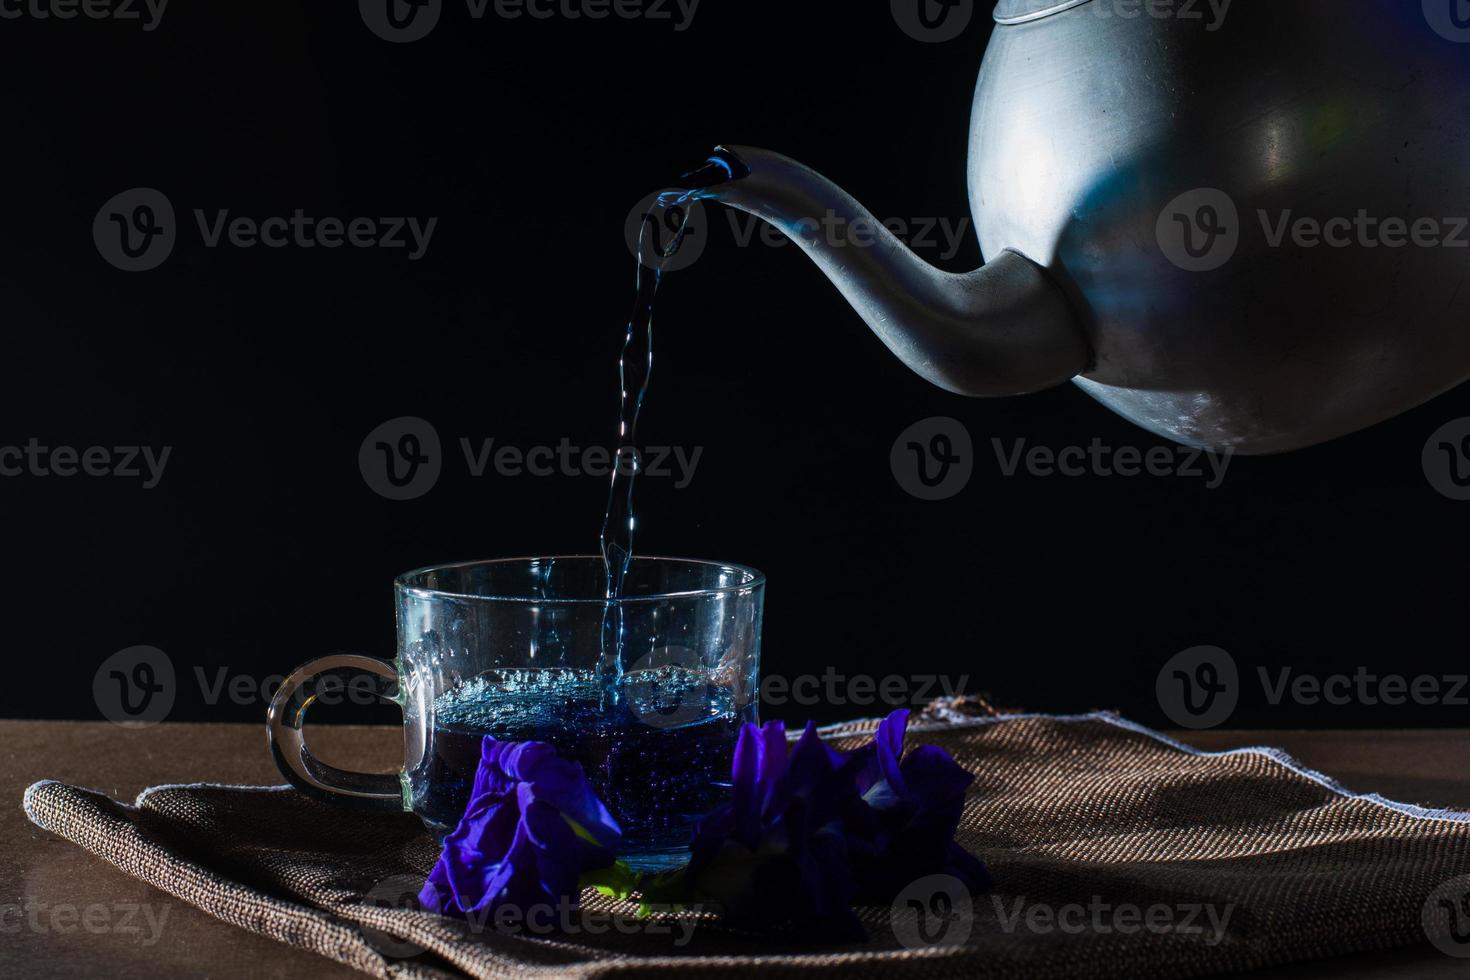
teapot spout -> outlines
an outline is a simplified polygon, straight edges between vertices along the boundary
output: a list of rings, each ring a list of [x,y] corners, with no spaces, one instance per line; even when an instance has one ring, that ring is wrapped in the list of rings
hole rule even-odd
[[[798,244],[816,263],[883,343],[916,373],[949,392],[971,396],[1006,396],[1035,392],[1072,379],[1089,368],[1093,350],[1065,295],[1032,260],[1008,250],[975,272],[956,274],[936,269],[914,253],[855,200],[829,180],[797,162],[766,150],[721,146],[706,168],[687,178],[702,196],[764,219]],[[846,241],[835,244],[822,236],[835,220],[847,229]]]

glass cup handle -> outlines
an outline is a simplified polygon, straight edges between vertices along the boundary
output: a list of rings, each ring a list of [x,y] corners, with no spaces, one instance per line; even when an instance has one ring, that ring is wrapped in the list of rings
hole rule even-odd
[[[399,674],[392,664],[365,656],[338,654],[317,659],[297,669],[282,683],[268,710],[268,734],[272,755],[281,772],[291,784],[306,795],[328,802],[375,810],[403,810],[402,789],[397,775],[351,772],[323,763],[311,754],[305,743],[303,728],[308,707],[323,694],[324,682],[333,679],[340,682],[338,690],[346,691],[348,679],[363,674],[376,678],[375,698],[396,703],[399,684]]]

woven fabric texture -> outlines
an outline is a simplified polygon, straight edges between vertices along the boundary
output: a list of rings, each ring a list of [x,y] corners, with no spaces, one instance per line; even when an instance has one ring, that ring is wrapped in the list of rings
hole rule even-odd
[[[1203,755],[1112,716],[967,718],[930,715],[910,727],[910,744],[939,744],[975,775],[958,839],[989,865],[998,883],[993,894],[955,900],[939,882],[917,882],[893,907],[860,909],[869,943],[821,948],[790,934],[755,935],[724,928],[714,914],[693,911],[639,918],[636,906],[587,894],[579,913],[550,910],[529,920],[463,924],[401,906],[434,864],[437,848],[412,815],[366,815],[318,803],[284,787],[154,787],[129,806],[84,789],[48,781],[29,788],[24,804],[33,822],[221,920],[382,977],[590,977],[697,972],[703,978],[765,976],[1025,977],[1029,980],[1203,976],[1424,942],[1421,913],[1436,888],[1470,872],[1470,816],[1420,810],[1352,794],[1266,750]],[[862,744],[874,725],[855,722],[823,733],[840,749]]]

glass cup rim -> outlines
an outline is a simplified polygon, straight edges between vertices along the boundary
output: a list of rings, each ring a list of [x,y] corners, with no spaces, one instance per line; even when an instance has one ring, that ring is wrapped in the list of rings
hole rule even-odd
[[[602,556],[581,554],[534,556],[476,560],[430,565],[411,570],[395,577],[394,586],[398,592],[426,599],[451,599],[470,602],[501,603],[521,603],[541,605],[609,605],[608,598],[587,596],[548,597],[524,595],[476,593],[430,588],[413,583],[432,573],[459,571],[481,567],[522,565],[534,562],[603,562]],[[730,562],[651,555],[636,555],[632,561],[718,568],[739,573],[746,580],[725,586],[654,593],[643,593],[621,597],[616,603],[626,605],[750,592],[762,588],[766,582],[766,575],[753,567]]]

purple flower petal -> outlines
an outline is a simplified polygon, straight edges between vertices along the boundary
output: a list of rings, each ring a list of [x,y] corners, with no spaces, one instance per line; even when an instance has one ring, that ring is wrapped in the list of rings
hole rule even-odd
[[[977,892],[989,887],[990,878],[983,865],[954,842],[968,788],[974,777],[937,746],[921,746],[904,755],[903,746],[909,712],[895,711],[881,724],[873,743],[851,754],[846,765],[874,821],[875,830],[864,834],[849,833],[849,846],[862,900],[883,903],[916,878],[939,873],[951,873]]]
[[[962,767],[944,750],[936,746],[921,746],[910,752],[903,760],[900,767],[908,798],[928,804],[938,804],[962,799],[975,777]]]
[[[577,900],[582,873],[612,864],[622,831],[589,786],[580,767],[557,756],[553,747],[544,743],[504,743],[485,737],[469,806],[455,829],[445,838],[441,854],[419,897],[424,906],[442,914],[465,914],[515,906],[523,911],[536,904],[557,904],[562,898]]]
[[[907,789],[900,764],[909,714],[907,709],[898,709],[891,713],[880,725],[874,739],[877,766],[882,776],[897,797],[907,796]]]
[[[738,738],[732,768],[734,825],[730,830],[743,842],[752,847],[759,836],[760,817],[770,806],[769,797],[779,770],[784,770],[786,749],[784,725],[780,722],[772,722],[760,727],[750,724],[743,725]]]
[[[735,789],[731,802],[703,819],[697,829],[687,876],[699,900],[719,902],[731,923],[757,928],[789,921],[811,937],[854,939],[865,935],[851,908],[854,891],[844,833],[845,821],[862,807],[843,757],[827,748],[810,724],[794,747],[789,749],[781,723],[771,723],[760,729],[748,725],[741,733],[732,773]]]
[[[515,744],[499,742],[492,739],[484,739],[481,745],[481,760],[476,772],[471,793],[471,800],[485,794],[503,795],[513,788],[514,780],[506,774],[502,760],[507,750]]]
[[[776,788],[785,773],[787,765],[787,743],[785,725],[779,722],[771,722],[762,727],[759,732],[758,749],[760,780],[764,790],[760,803],[762,810],[769,808]]]

